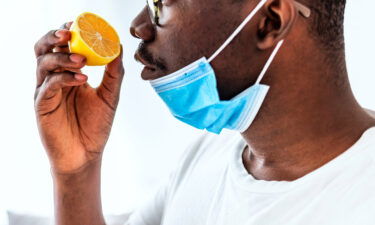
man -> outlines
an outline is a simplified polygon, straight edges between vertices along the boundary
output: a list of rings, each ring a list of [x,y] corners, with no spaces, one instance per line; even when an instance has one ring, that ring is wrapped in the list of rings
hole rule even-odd
[[[214,0],[192,1],[169,0],[151,1],[132,22],[131,34],[142,41],[135,57],[146,65],[141,76],[150,82],[176,118],[192,126],[209,131],[184,154],[178,168],[170,175],[170,181],[160,188],[155,197],[133,213],[127,224],[133,225],[244,224],[252,225],[291,224],[357,224],[366,225],[375,224],[374,177],[375,119],[358,104],[352,94],[346,71],[343,31],[345,0]],[[115,113],[124,71],[120,57],[107,66],[102,83],[96,90],[86,83],[87,77],[78,70],[86,64],[82,56],[68,53],[66,46],[70,37],[69,24],[63,29],[50,32],[36,44],[35,49],[38,59],[36,99],[35,106],[40,134],[51,163],[54,184],[56,224],[104,225],[100,196],[100,174],[102,154],[109,135]]]

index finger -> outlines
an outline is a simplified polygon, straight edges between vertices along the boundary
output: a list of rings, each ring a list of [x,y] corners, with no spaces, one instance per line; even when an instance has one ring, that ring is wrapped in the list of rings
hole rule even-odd
[[[52,53],[52,50],[56,47],[62,46],[66,46],[71,37],[70,31],[63,29],[59,30],[53,30],[49,32],[45,35],[35,44],[34,48],[36,57],[49,53]]]
[[[68,53],[70,52],[69,47],[69,45],[67,44],[63,46],[54,47],[53,52],[59,52]],[[73,23],[72,21],[70,22],[65,23],[59,28],[61,29],[70,30],[71,27]]]

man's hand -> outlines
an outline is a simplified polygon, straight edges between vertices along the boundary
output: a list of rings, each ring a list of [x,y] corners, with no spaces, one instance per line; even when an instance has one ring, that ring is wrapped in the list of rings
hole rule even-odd
[[[108,139],[119,100],[121,85],[124,74],[124,70],[122,62],[122,54],[106,67],[101,85],[97,89],[90,87],[87,83],[87,76],[82,74],[80,69],[85,66],[85,58],[80,55],[69,53],[68,45],[71,35],[68,30],[72,23],[68,23],[60,30],[49,32],[36,43],[35,52],[37,59],[37,82],[35,96],[35,108],[40,135],[50,160],[53,171],[62,174],[70,174],[86,166],[92,161],[101,158],[103,150]]]

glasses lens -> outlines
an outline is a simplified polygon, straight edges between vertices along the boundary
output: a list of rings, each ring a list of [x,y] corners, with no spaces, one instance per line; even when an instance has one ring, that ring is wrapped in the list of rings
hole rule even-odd
[[[147,2],[150,13],[151,16],[153,21],[155,21],[156,13],[156,9],[155,5],[154,0],[147,0]]]

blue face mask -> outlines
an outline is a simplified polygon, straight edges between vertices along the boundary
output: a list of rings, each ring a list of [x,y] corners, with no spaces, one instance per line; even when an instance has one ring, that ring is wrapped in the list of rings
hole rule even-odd
[[[218,135],[224,128],[241,132],[246,131],[254,120],[269,90],[269,86],[260,84],[260,82],[282,44],[284,41],[280,41],[271,55],[259,77],[256,83],[232,99],[227,101],[220,100],[218,92],[215,73],[210,63],[235,37],[251,19],[267,0],[262,0],[243,22],[221,47],[208,60],[204,57],[183,68],[178,71],[166,76],[150,81],[152,86],[169,108],[174,117],[185,123],[199,129],[205,129]]]

